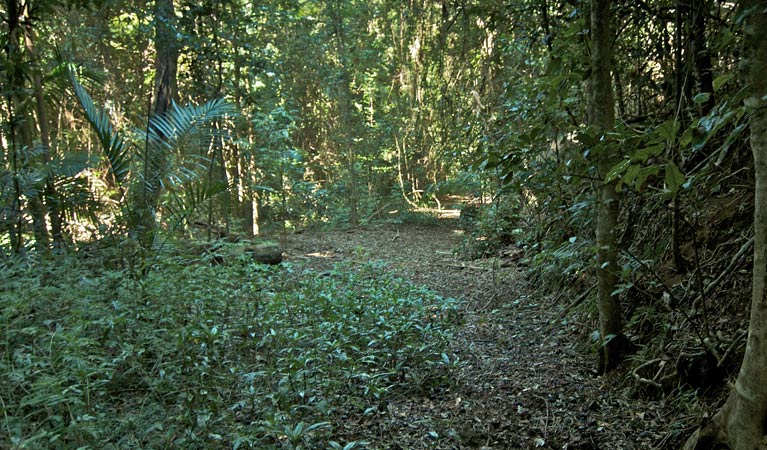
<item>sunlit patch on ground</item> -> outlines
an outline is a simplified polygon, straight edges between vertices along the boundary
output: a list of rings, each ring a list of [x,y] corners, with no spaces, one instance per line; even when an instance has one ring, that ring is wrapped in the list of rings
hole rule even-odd
[[[332,258],[335,256],[334,253],[327,251],[323,251],[325,252],[318,252],[308,253],[305,255],[309,257],[322,258]]]

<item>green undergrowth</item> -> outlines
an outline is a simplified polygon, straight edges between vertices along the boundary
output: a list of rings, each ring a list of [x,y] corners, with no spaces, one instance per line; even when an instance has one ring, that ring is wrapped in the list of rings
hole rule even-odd
[[[110,449],[365,448],[364,437],[339,434],[344,419],[359,423],[385,416],[389,399],[425,395],[450,383],[457,362],[446,350],[451,328],[458,320],[458,304],[394,276],[381,265],[341,265],[321,274],[289,264],[271,268],[241,258],[216,266],[197,257],[176,256],[159,260],[141,282],[99,263],[70,257],[49,264],[20,264],[0,270],[0,402],[0,448]]]

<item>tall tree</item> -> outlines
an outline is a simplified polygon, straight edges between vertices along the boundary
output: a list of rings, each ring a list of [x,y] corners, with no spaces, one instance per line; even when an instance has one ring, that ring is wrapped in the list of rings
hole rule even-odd
[[[177,73],[179,52],[176,36],[176,20],[173,0],[155,0],[155,88],[154,105],[152,109],[152,116],[163,116],[168,112],[177,95]],[[167,168],[167,156],[163,151],[151,152],[148,144],[144,150],[143,172],[144,176],[143,187],[140,191],[141,195],[140,206],[137,210],[136,225],[139,235],[139,241],[144,248],[150,248],[154,239],[156,224],[156,210],[162,190],[162,178]],[[163,139],[164,135],[163,130],[157,129],[155,135],[157,139]]]
[[[28,61],[23,60],[25,56],[22,51],[28,32],[24,29],[29,26],[32,19],[30,3],[16,0],[9,0],[6,4],[8,31],[8,38],[5,46],[8,57],[8,87],[9,109],[11,117],[11,151],[14,161],[14,172],[17,197],[16,201],[20,206],[21,202],[18,180],[20,165],[19,160],[25,161],[25,170],[32,169],[28,162],[36,160],[32,156],[36,153],[34,136],[35,128],[32,114],[29,108],[28,89],[26,85]],[[47,226],[46,213],[43,197],[43,186],[25,186],[30,193],[27,199],[33,224],[33,232],[37,249],[44,252],[49,251],[50,237]],[[23,230],[19,228],[15,231],[20,243]],[[16,129],[20,138],[21,148],[16,141]],[[18,158],[19,152],[25,153],[26,157]],[[43,155],[47,153],[47,148],[43,147]],[[21,216],[16,223],[21,224]],[[16,213],[20,213],[19,207]]]
[[[709,423],[697,430],[686,443],[685,450],[700,450],[716,448],[720,444],[726,444],[733,450],[754,450],[763,448],[767,440],[767,385],[764,381],[767,370],[767,79],[764,75],[767,71],[767,7],[762,0],[745,0],[742,5],[747,16],[744,35],[747,53],[748,79],[751,91],[745,105],[750,111],[750,141],[755,167],[754,256],[750,324],[745,355],[734,387],[725,404]]]
[[[42,164],[49,165],[51,161],[50,127],[48,113],[48,107],[45,100],[40,64],[35,48],[36,38],[30,13],[25,14],[24,37],[25,47],[30,60],[31,70],[32,89],[34,93],[38,127],[40,134]],[[63,247],[62,222],[59,205],[59,199],[56,190],[53,177],[49,174],[45,179],[44,193],[51,224],[51,233],[55,246],[59,248]]]
[[[348,199],[349,203],[349,222],[356,227],[359,221],[358,205],[359,201],[357,165],[357,153],[355,149],[353,105],[353,99],[351,89],[351,74],[349,73],[350,59],[348,55],[345,26],[342,7],[343,3],[339,0],[331,0],[328,5],[333,26],[333,34],[335,42],[336,57],[338,62],[337,98],[339,115],[340,153],[344,155],[349,177],[348,181],[349,189]]]
[[[599,177],[597,191],[597,204],[595,209],[598,298],[599,328],[601,344],[600,359],[600,371],[605,372],[614,368],[622,359],[625,348],[625,338],[622,333],[623,325],[620,304],[614,293],[617,280],[617,248],[615,232],[619,213],[619,197],[614,183],[605,180],[606,175],[619,159],[618,146],[610,141],[608,134],[613,128],[615,119],[611,72],[612,50],[614,37],[611,25],[610,0],[591,0],[591,94],[589,99],[590,123],[602,137],[602,144],[596,154]]]

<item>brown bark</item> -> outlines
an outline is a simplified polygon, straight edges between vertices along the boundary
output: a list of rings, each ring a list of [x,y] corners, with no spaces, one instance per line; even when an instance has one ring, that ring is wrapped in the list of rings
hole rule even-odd
[[[708,99],[701,104],[701,111],[702,115],[706,115],[713,109],[715,102],[713,83],[713,75],[712,62],[706,39],[706,18],[709,12],[710,5],[709,0],[699,0],[692,3],[693,7],[691,20],[690,45],[694,64],[699,83],[700,92],[709,94]]]
[[[179,53],[175,37],[176,33],[175,27],[176,21],[173,0],[156,0],[155,5],[156,22],[155,29],[155,44],[156,50],[155,73],[155,80],[156,96],[154,104],[154,115],[160,115],[166,113],[170,108],[172,101],[176,101],[177,91],[177,72]]]
[[[155,71],[155,96],[152,115],[165,115],[170,108],[177,95],[177,70],[179,54],[175,36],[175,15],[173,0],[155,0],[155,46],[156,50]],[[149,148],[146,148],[144,158],[144,181],[141,196],[141,204],[137,211],[137,216],[134,221],[137,228],[140,244],[145,248],[150,248],[153,243],[156,230],[156,211],[161,193],[162,185],[161,181],[166,168],[167,158],[163,155],[153,155],[153,159],[150,163]],[[163,138],[162,133],[158,131],[159,140]]]
[[[688,10],[683,0],[676,0],[674,34],[674,66],[675,70],[674,105],[675,120],[680,123],[686,115],[687,98],[683,92],[688,82],[686,78],[686,66],[683,56],[682,30],[684,26],[683,17]],[[681,214],[678,196],[673,198],[672,205],[671,223],[672,245],[672,251],[675,269],[679,274],[686,271],[687,262],[682,254],[681,229]],[[673,145],[669,149],[669,160],[680,166],[679,146]]]
[[[745,354],[735,385],[726,403],[710,422],[696,431],[685,444],[685,450],[698,450],[711,449],[723,443],[733,450],[754,450],[764,448],[767,443],[765,437],[767,418],[767,384],[763,382],[767,369],[767,99],[767,77],[763,76],[767,68],[767,12],[761,0],[747,0],[743,5],[747,18],[745,30],[746,49],[749,53],[748,65],[749,83],[752,90],[746,104],[750,111],[751,146],[755,165],[754,259],[751,308],[749,332]]]
[[[36,103],[37,121],[40,133],[40,140],[43,148],[42,158],[44,165],[49,165],[51,161],[50,126],[44,94],[42,80],[36,54],[34,42],[35,38],[29,19],[24,29],[25,46],[32,65],[32,71],[31,76]],[[46,177],[44,191],[46,204],[51,224],[51,234],[55,246],[63,249],[62,219],[59,205],[60,200],[56,191],[53,179],[50,175]]]
[[[622,333],[623,325],[619,300],[613,294],[617,281],[617,246],[615,232],[619,210],[619,197],[614,184],[602,181],[597,191],[596,220],[597,275],[599,326],[601,344],[599,370],[603,373],[615,368],[621,361],[626,351],[626,340]],[[610,22],[610,0],[591,0],[591,61],[592,71],[590,105],[591,124],[605,136],[606,143],[597,153],[597,163],[600,176],[604,177],[617,161],[618,151],[616,145],[610,143],[606,133],[613,128],[615,119],[613,90],[611,83],[611,69],[613,33]]]
[[[264,243],[255,245],[245,251],[256,261],[263,264],[275,265],[282,262],[282,252],[278,244]]]

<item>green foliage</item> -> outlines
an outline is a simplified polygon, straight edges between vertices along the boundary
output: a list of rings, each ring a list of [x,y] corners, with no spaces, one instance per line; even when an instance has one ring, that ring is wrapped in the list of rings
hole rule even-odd
[[[527,246],[527,256],[522,261],[528,268],[527,276],[531,280],[553,292],[563,288],[577,288],[581,289],[588,285],[593,272],[594,248],[593,238],[589,235],[577,234],[559,240],[552,236]],[[591,202],[581,202],[572,207],[573,221],[580,222],[584,218],[578,216],[586,210],[586,215],[591,216],[589,211],[592,207]]]
[[[75,94],[84,112],[89,123],[96,133],[108,165],[109,174],[120,188],[124,189],[124,185],[128,178],[130,167],[130,148],[123,134],[114,129],[106,112],[102,109],[96,107],[91,97],[79,82],[73,72],[70,72],[70,78]]]
[[[393,276],[380,265],[340,266],[321,276],[294,266],[271,267],[254,264],[245,254],[231,257],[225,265],[211,265],[195,255],[160,258],[143,281],[131,281],[122,270],[107,270],[108,263],[68,257],[49,265],[16,265],[2,268],[3,285],[0,289],[0,380],[5,389],[0,392],[4,413],[0,420],[0,440],[18,448],[191,448],[356,448],[363,444],[333,431],[338,419],[385,414],[388,399],[405,395],[422,395],[449,382],[456,362],[446,354],[449,329],[457,319],[457,304]]]
[[[207,156],[207,146],[221,137],[213,126],[215,122],[235,114],[233,107],[222,99],[213,100],[200,105],[181,106],[174,104],[167,114],[150,118],[147,131],[138,133],[134,140],[127,139],[123,132],[114,128],[106,111],[96,106],[90,96],[78,80],[74,72],[70,70],[69,74],[75,95],[99,141],[108,169],[108,173],[120,192],[118,201],[129,230],[134,231],[147,227],[147,218],[154,225],[156,213],[153,208],[165,206],[168,213],[165,219],[169,224],[169,230],[173,231],[191,214],[209,200],[226,191],[229,186],[225,181],[211,179],[209,175],[213,161]],[[147,199],[151,196],[165,194],[165,204],[154,205]],[[153,234],[153,226],[148,231]]]
[[[253,160],[258,172],[252,179],[249,188],[260,200],[262,217],[267,229],[282,228],[295,228],[320,218],[326,206],[323,202],[326,193],[318,187],[316,183],[307,180],[305,176],[307,168],[304,152],[291,144],[291,134],[296,128],[296,118],[282,107],[278,107],[266,112],[256,112],[250,120],[256,139],[249,146],[247,158]]]
[[[516,242],[517,239],[521,238],[522,232],[519,228],[520,222],[519,205],[509,198],[503,197],[493,203],[479,206],[467,204],[461,212],[461,224],[468,234],[457,251],[466,258],[474,259],[491,255],[502,248]]]

